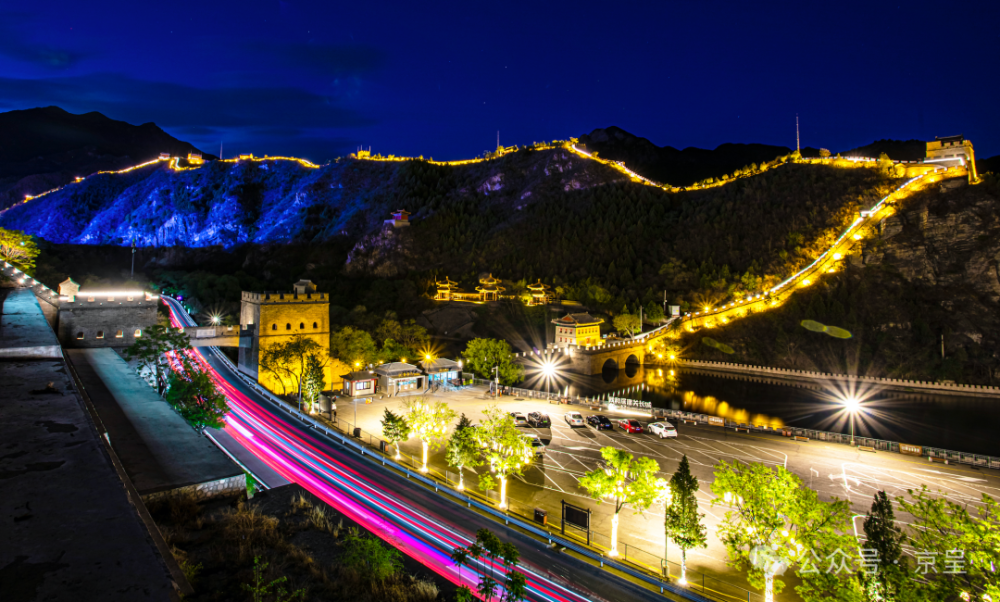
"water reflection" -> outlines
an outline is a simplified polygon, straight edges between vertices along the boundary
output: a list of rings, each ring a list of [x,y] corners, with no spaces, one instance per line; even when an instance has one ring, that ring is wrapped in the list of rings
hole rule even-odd
[[[653,407],[688,411],[723,417],[734,422],[775,427],[790,426],[846,433],[850,430],[849,417],[838,398],[844,396],[814,383],[790,383],[768,378],[661,367],[643,367],[629,366],[621,370],[612,370],[590,377],[571,375],[562,389],[563,394],[604,398],[614,397],[650,402]],[[885,391],[867,392],[863,405],[856,415],[856,434],[860,436],[968,452],[1000,456],[1000,447],[994,442],[991,425],[1000,419],[1000,403],[993,399]]]

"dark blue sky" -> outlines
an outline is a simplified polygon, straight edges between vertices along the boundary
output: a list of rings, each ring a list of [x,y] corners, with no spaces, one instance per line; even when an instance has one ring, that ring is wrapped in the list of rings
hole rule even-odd
[[[224,140],[226,153],[292,154],[320,161],[346,154],[362,143],[376,152],[450,159],[468,157],[495,147],[497,129],[506,145],[582,135],[597,127],[616,125],[661,145],[713,147],[724,142],[758,142],[795,147],[794,114],[800,114],[803,145],[845,150],[881,138],[924,139],[964,132],[982,158],[1000,153],[1000,76],[1000,2],[985,2],[618,2],[377,2],[214,0],[199,2],[23,1],[0,1],[0,111],[55,104],[73,112],[95,111],[136,124],[150,121],[214,154]]]

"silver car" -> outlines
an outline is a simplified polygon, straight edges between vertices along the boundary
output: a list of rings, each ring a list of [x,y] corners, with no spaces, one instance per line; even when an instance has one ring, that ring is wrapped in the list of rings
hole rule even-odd
[[[569,411],[564,415],[566,423],[571,427],[585,426],[585,422],[583,416],[579,412],[573,411]]]

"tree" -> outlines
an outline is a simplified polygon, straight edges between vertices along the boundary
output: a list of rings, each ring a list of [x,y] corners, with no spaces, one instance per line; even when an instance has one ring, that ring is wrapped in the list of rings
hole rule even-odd
[[[449,466],[458,468],[460,476],[459,490],[464,490],[464,467],[474,468],[482,464],[480,457],[480,448],[475,438],[471,422],[463,413],[447,445],[446,452],[446,460]]]
[[[875,494],[872,505],[863,522],[863,528],[866,536],[865,549],[875,550],[878,561],[874,571],[863,576],[866,598],[871,601],[896,599],[906,578],[904,568],[899,564],[900,560],[904,560],[902,547],[907,538],[895,523],[895,517],[891,502],[884,491],[880,491]]]
[[[134,343],[123,351],[123,356],[128,360],[137,360],[140,369],[140,373],[145,372],[145,376],[153,380],[159,394],[163,394],[167,381],[167,375],[170,369],[168,356],[177,352],[191,350],[189,336],[180,329],[174,329],[168,326],[154,325],[144,330],[141,337],[137,338]]]
[[[458,547],[451,553],[451,559],[460,567],[475,562],[479,567],[480,579],[477,585],[477,592],[484,601],[491,602],[495,599],[499,602],[521,602],[527,593],[525,574],[515,570],[521,557],[519,551],[514,544],[502,541],[490,530],[483,528],[477,532],[476,541],[465,547]],[[459,579],[460,584],[457,600],[471,600],[471,591]],[[503,573],[503,584],[498,578]]]
[[[326,389],[325,376],[325,366],[329,359],[321,359],[321,354],[317,353],[312,353],[306,357],[306,363],[303,378],[303,382],[302,387],[305,398],[310,405],[310,408],[313,409],[321,393]]]
[[[428,403],[421,398],[406,400],[404,405],[406,421],[412,434],[420,438],[422,445],[422,472],[427,472],[428,453],[429,447],[438,448],[451,423],[457,415],[444,402]]]
[[[405,418],[397,415],[386,408],[381,422],[383,427],[383,435],[388,443],[394,445],[396,450],[395,459],[400,459],[400,452],[399,443],[409,439],[410,435],[410,428]]]
[[[924,562],[929,559],[932,566],[921,569],[919,565],[923,561],[918,557],[918,571],[925,574],[926,582],[907,581],[907,589],[913,589],[913,600],[954,600],[963,592],[967,592],[971,600],[1000,600],[1000,574],[995,569],[1000,563],[1000,503],[984,493],[977,505],[977,515],[971,515],[966,506],[935,496],[924,487],[918,491],[909,490],[910,500],[899,498],[901,509],[913,516],[909,538]]]
[[[352,568],[372,582],[382,582],[394,576],[403,568],[402,553],[396,548],[383,545],[377,537],[370,535],[360,535],[357,528],[351,528],[348,532],[340,562],[345,566]]]
[[[644,309],[645,314],[644,319],[651,323],[658,323],[662,322],[665,316],[663,307],[660,303],[650,300],[646,305]]]
[[[337,358],[356,369],[369,365],[377,361],[377,352],[375,344],[370,335],[366,332],[346,325],[340,330],[331,334],[331,340],[330,355]]]
[[[265,358],[269,370],[274,369],[291,379],[296,386],[299,406],[301,410],[302,399],[303,381],[308,368],[308,357],[320,354],[322,347],[315,341],[300,334],[296,334],[288,341],[261,346],[261,356]],[[321,366],[325,366],[325,362],[322,362]],[[284,383],[281,384],[284,390]]]
[[[169,375],[165,398],[187,422],[201,432],[206,428],[223,428],[224,418],[229,411],[226,398],[216,386],[210,375],[199,366],[185,358],[181,362],[180,367]]]
[[[484,464],[488,463],[492,473],[496,475],[500,482],[500,509],[507,508],[506,491],[506,482],[510,476],[522,474],[522,470],[531,462],[533,451],[529,438],[524,436],[517,427],[512,416],[497,405],[492,405],[483,410],[483,418],[478,429],[473,429],[475,439],[480,446],[484,459]],[[485,491],[493,488],[494,482],[490,474],[483,473],[479,478],[479,488]]]
[[[638,315],[630,314],[624,311],[613,317],[613,325],[617,331],[633,337],[636,333],[641,331],[641,323]]]
[[[680,583],[686,583],[686,553],[689,549],[706,546],[706,529],[702,522],[704,514],[698,514],[698,504],[696,496],[699,487],[697,478],[691,474],[688,460],[684,454],[677,470],[670,480],[670,499],[665,508],[665,533],[682,551]]]
[[[523,379],[523,366],[514,362],[513,352],[509,344],[503,340],[478,338],[470,341],[463,354],[467,367],[475,373],[488,378],[492,377],[494,373],[494,368],[498,368],[498,377],[501,384],[508,385],[514,385]]]
[[[25,234],[21,231],[0,228],[0,258],[29,275],[33,274],[35,267],[35,260],[40,253],[33,237]]]
[[[631,505],[634,511],[641,514],[658,500],[664,499],[667,494],[667,485],[664,480],[654,477],[660,468],[656,461],[647,457],[636,458],[629,452],[612,447],[601,448],[601,454],[604,460],[602,467],[588,473],[579,479],[579,483],[599,504],[606,499],[615,504],[612,525],[610,556],[616,556],[619,519],[619,514],[625,505]]]
[[[829,504],[819,500],[816,492],[804,486],[800,478],[780,466],[773,469],[761,463],[742,464],[722,462],[716,468],[712,490],[716,497],[712,505],[723,504],[729,508],[718,528],[718,536],[727,549],[730,566],[747,571],[750,584],[764,590],[765,602],[771,602],[784,585],[776,576],[782,574],[792,564],[799,563],[798,575],[804,583],[795,590],[807,602],[826,600],[856,600],[861,591],[855,574],[844,575],[817,570],[822,558],[831,558],[857,547],[854,538],[843,534],[849,530],[850,508],[848,502],[834,498]]]

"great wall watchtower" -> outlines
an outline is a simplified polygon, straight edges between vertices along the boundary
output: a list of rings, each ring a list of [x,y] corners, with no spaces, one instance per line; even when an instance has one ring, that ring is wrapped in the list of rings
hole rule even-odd
[[[240,320],[240,341],[238,367],[240,371],[252,377],[269,389],[278,393],[282,392],[282,385],[274,375],[260,369],[260,354],[263,347],[291,340],[297,334],[313,340],[321,346],[324,360],[328,357],[330,332],[329,317],[329,298],[326,293],[318,292],[310,280],[301,280],[293,285],[293,290],[289,292],[242,292]],[[329,362],[325,370],[327,387],[340,378],[338,374],[335,378],[333,362]],[[287,391],[295,388],[291,380],[286,379],[284,385]]]

